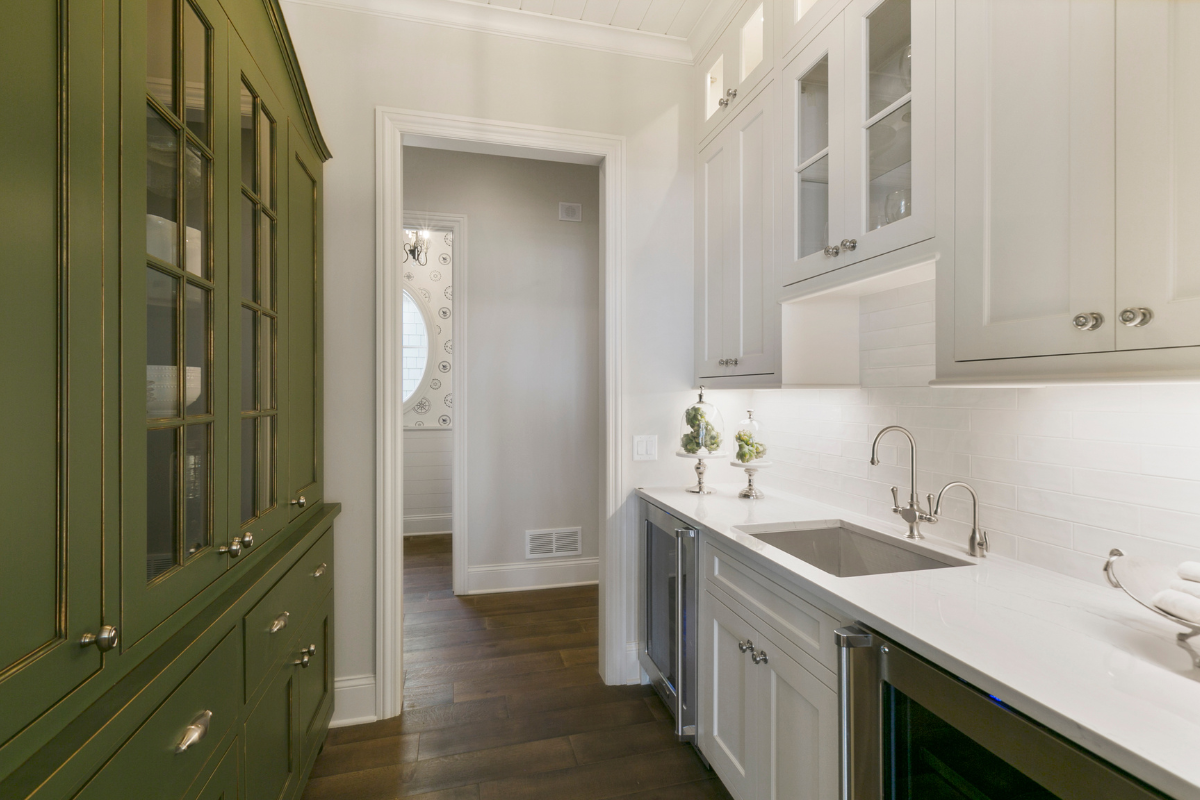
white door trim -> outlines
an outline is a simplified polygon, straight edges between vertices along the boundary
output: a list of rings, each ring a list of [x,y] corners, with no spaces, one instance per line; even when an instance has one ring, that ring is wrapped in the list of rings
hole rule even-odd
[[[402,469],[403,447],[400,313],[402,306],[402,281],[398,258],[403,226],[403,146],[406,135],[527,151],[530,157],[578,163],[580,156],[592,157],[601,164],[601,247],[603,294],[603,440],[601,473],[599,663],[602,679],[611,684],[636,680],[627,667],[626,601],[632,588],[627,568],[626,527],[623,511],[624,489],[621,441],[624,285],[625,139],[621,136],[380,107],[376,108],[377,354],[376,706],[379,719],[399,715],[403,704],[402,627],[403,513]],[[454,582],[456,591],[466,587],[465,549],[455,539]],[[455,424],[455,471],[465,464],[465,439]],[[459,531],[460,492],[454,493],[455,531]],[[466,294],[456,270],[456,308]],[[466,395],[455,386],[456,402]],[[466,318],[460,310],[455,313],[456,321]]]

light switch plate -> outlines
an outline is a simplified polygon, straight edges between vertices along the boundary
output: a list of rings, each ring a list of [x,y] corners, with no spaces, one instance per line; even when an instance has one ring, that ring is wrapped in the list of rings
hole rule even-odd
[[[652,461],[657,460],[657,435],[638,435],[634,437],[634,461]]]

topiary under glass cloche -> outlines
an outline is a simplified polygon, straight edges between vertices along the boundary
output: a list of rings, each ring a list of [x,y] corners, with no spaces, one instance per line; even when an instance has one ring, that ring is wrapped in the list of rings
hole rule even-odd
[[[719,453],[724,442],[724,423],[719,409],[704,400],[704,390],[701,386],[698,401],[685,410],[681,424],[680,435],[680,453],[701,458]]]

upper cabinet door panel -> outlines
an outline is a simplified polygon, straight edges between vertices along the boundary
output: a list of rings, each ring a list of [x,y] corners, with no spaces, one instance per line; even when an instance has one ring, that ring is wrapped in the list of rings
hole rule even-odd
[[[79,638],[104,624],[101,601],[102,469],[103,268],[102,167],[102,12],[95,3],[74,6],[62,29],[58,3],[36,3],[11,15],[0,28],[0,66],[10,78],[0,83],[0,106],[21,111],[0,117],[0,242],[4,248],[6,288],[0,296],[0,414],[4,421],[0,482],[9,500],[4,518],[5,578],[0,583],[0,608],[6,609],[6,635],[0,639],[0,743],[4,743],[99,669],[103,658],[96,647],[81,648]],[[66,72],[59,72],[60,53],[67,57]]]
[[[843,239],[849,242],[837,258],[845,266],[933,237],[935,229],[935,5],[933,0],[855,0],[845,10],[846,119],[845,217]]]
[[[843,18],[838,16],[783,70],[783,107],[784,163],[782,201],[782,284],[787,285],[844,265],[828,246],[840,242],[843,230],[845,153],[844,120],[844,35]]]
[[[1114,281],[1114,2],[1095,1],[960,0],[956,6],[955,171],[955,359],[966,360],[1107,351],[1114,347],[1113,293]],[[1100,325],[1086,319],[1075,325],[1076,315],[1093,313],[1105,317]],[[914,215],[921,198],[914,193]]]
[[[698,157],[698,192],[700,197],[696,209],[697,262],[695,316],[695,352],[697,375],[715,375],[719,361],[724,359],[724,271],[730,255],[726,250],[726,236],[731,214],[729,206],[732,200],[732,189],[726,189],[730,171],[731,150],[727,145],[726,137],[720,137],[703,150]]]
[[[770,73],[774,65],[773,0],[745,0],[737,14],[705,57],[701,60],[697,75],[700,98],[697,142],[704,144],[712,134],[731,121],[743,105],[753,99],[754,91]]]
[[[1117,278],[1114,317],[1117,350],[1200,345],[1200,208],[1200,198],[1195,187],[1200,178],[1200,104],[1195,91],[1200,82],[1200,3],[1175,0],[1118,3],[1116,34],[1116,144],[1117,148],[1116,205],[1119,230],[1116,245]],[[1149,309],[1153,316],[1141,325],[1140,308]]]
[[[321,356],[321,298],[319,292],[321,277],[321,163],[305,143],[303,135],[293,126],[289,126],[291,148],[287,159],[288,181],[288,255],[287,259],[289,362],[289,470],[290,500],[294,516],[319,503],[321,496],[321,430],[322,376],[319,368]]]

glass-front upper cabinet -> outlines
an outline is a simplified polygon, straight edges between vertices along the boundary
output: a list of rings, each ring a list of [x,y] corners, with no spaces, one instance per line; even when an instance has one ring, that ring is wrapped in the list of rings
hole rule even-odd
[[[699,63],[698,76],[701,97],[698,142],[705,143],[709,136],[735,116],[743,103],[749,100],[773,66],[772,0],[745,0],[737,15],[723,34]]]
[[[225,140],[213,122],[220,109],[214,88],[223,78],[223,20],[219,7],[192,0],[130,0],[123,9],[132,20],[144,20],[145,44],[126,53],[125,108],[126,131],[125,248],[122,288],[124,362],[126,366],[125,431],[141,431],[141,437],[126,433],[123,459],[125,464],[122,591],[123,642],[129,646],[221,573],[229,556],[222,552],[227,535],[220,521],[224,426],[219,411],[223,399],[225,259],[216,233],[224,204],[214,205]]]
[[[230,166],[231,231],[234,238],[232,274],[237,276],[229,302],[237,353],[236,386],[232,394],[237,429],[231,442],[235,454],[236,507],[230,510],[243,541],[261,542],[284,526],[286,514],[281,512],[279,489],[281,423],[279,398],[282,388],[279,366],[287,354],[279,352],[287,337],[281,338],[281,308],[286,297],[286,282],[279,276],[285,260],[281,253],[280,213],[281,178],[278,155],[281,149],[280,105],[240,42],[232,43],[236,72],[231,71],[231,101],[236,109],[230,120],[231,147],[236,156]]]

